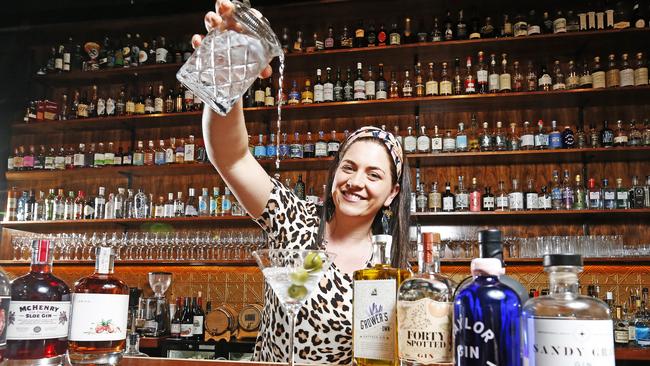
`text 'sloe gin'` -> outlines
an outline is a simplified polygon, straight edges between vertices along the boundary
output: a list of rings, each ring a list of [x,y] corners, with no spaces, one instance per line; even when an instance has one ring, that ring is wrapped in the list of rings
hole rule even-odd
[[[129,297],[129,289],[126,283],[116,278],[113,273],[115,255],[111,247],[96,247],[96,257],[95,272],[89,276],[82,278],[75,283],[72,299],[73,313],[71,320],[69,341],[68,360],[72,365],[117,365],[121,359],[125,349],[126,343]]]
[[[499,277],[503,272],[501,261],[495,258],[477,258],[472,261],[471,270],[474,280],[468,285],[458,292],[454,301],[454,342],[455,366],[521,366],[520,346],[521,342],[521,302],[515,291],[499,281]]]
[[[359,366],[374,365],[397,366],[396,338],[397,334],[396,310],[397,290],[404,275],[402,271],[391,266],[391,249],[392,237],[388,235],[376,235],[372,237],[373,245],[373,252],[371,261],[372,267],[354,272],[353,297],[353,351],[354,363]]]
[[[440,243],[440,234],[427,232],[422,234],[424,245],[419,247],[419,273],[405,280],[399,288],[397,304],[398,339],[398,349],[401,366],[410,366],[436,364],[449,364],[453,363],[452,338],[452,324],[453,292],[455,285],[447,278],[440,274],[440,261],[439,257]]]
[[[31,271],[25,275],[14,280],[11,285],[12,296],[8,311],[9,315],[7,334],[7,348],[6,357],[11,365],[61,365],[67,348],[70,313],[70,291],[68,286],[61,280],[52,274],[53,250],[53,243],[49,240],[33,240],[32,245]]]
[[[580,295],[578,275],[582,270],[582,259],[580,255],[554,254],[544,256],[544,268],[549,273],[550,291],[549,295],[537,297],[527,302],[523,310],[524,334],[524,362],[529,366],[574,365],[609,366],[615,365],[613,326],[609,307],[599,299]]]

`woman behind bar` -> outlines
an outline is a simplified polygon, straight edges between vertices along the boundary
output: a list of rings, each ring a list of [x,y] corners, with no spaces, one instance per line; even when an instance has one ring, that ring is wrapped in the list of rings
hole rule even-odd
[[[209,158],[240,203],[269,236],[269,248],[312,249],[323,249],[337,254],[335,261],[325,276],[328,284],[319,286],[297,316],[294,342],[296,363],[317,363],[350,364],[352,359],[352,272],[367,267],[371,258],[371,235],[381,231],[380,221],[385,209],[390,209],[396,216],[392,230],[393,239],[392,260],[395,267],[405,268],[408,238],[410,193],[410,172],[401,147],[392,134],[373,127],[364,127],[354,132],[343,143],[328,172],[326,195],[322,212],[319,218],[314,203],[299,199],[294,192],[269,176],[250,153],[241,100],[233,108],[225,118],[205,107],[202,120],[203,133]],[[261,329],[255,347],[254,361],[287,362],[288,348],[288,318],[271,289],[267,285]],[[216,11],[205,15],[205,26],[208,31],[218,27],[236,30],[231,17],[232,3],[228,0],[217,2]],[[193,46],[197,48],[203,36],[195,35],[192,39]],[[267,78],[273,73],[269,65],[259,77]]]

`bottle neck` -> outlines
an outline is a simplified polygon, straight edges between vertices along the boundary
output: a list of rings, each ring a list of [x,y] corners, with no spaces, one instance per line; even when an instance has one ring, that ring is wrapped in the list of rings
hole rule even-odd
[[[114,262],[115,256],[111,247],[98,247],[96,251],[95,273],[101,275],[108,275],[114,273]]]
[[[440,272],[440,265],[439,246],[434,244],[430,250],[425,249],[424,254],[424,258],[422,267],[420,273],[436,274]]]
[[[579,284],[578,273],[581,271],[576,267],[553,267],[549,271],[550,292],[551,296],[562,296],[577,297],[579,294]]]
[[[372,239],[373,245],[371,261],[370,261],[372,266],[383,266],[391,264],[391,259],[392,237],[389,235],[375,235]]]
[[[32,256],[31,261],[30,272],[39,273],[52,273],[53,255],[53,248],[51,245],[49,240],[35,240],[32,244]]]

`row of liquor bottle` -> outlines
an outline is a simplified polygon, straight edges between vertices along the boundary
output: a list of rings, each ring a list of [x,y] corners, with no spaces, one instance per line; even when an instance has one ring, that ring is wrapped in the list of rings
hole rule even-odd
[[[59,278],[52,274],[54,242],[49,240],[34,240],[31,245],[32,251],[31,269],[28,273],[15,279],[9,283],[4,273],[0,273],[0,302],[3,323],[7,327],[1,336],[6,338],[6,349],[3,349],[4,357],[9,363],[36,364],[42,363],[55,364],[84,364],[88,363],[117,364],[121,358],[126,346],[129,294],[129,286],[114,275],[114,253],[111,247],[97,247],[95,273],[77,280],[72,288]]]
[[[608,29],[643,28],[647,26],[650,14],[650,10],[639,4],[632,8],[619,2],[616,8],[608,6],[598,7],[586,6],[579,10],[570,10],[542,11],[533,8],[527,12],[520,11],[511,18],[511,14],[503,14],[498,25],[491,16],[481,17],[474,8],[468,24],[464,16],[464,11],[459,9],[457,18],[452,17],[452,12],[447,9],[445,17],[433,16],[433,23],[429,24],[421,16],[418,24],[407,16],[400,27],[397,22],[390,23],[388,30],[382,22],[377,28],[374,20],[365,21],[360,19],[354,27],[343,26],[341,32],[335,36],[334,26],[329,25],[324,39],[318,31],[313,33],[311,39],[306,39],[307,33],[297,29],[294,34],[286,27],[282,28],[281,43],[285,53],[313,52],[328,49],[369,47],[415,43],[434,42],[469,39],[481,39],[499,37],[517,37],[583,31]],[[293,38],[288,35],[295,34]]]
[[[576,254],[549,254],[544,256],[544,266],[549,275],[549,295],[528,298],[528,291],[515,279],[507,275],[503,267],[501,233],[495,229],[479,231],[480,258],[473,259],[471,267],[472,277],[466,278],[458,285],[448,277],[440,273],[440,234],[425,231],[418,239],[418,272],[412,275],[401,269],[391,267],[385,238],[373,236],[373,250],[383,256],[373,256],[371,267],[354,272],[353,317],[353,357],[358,361],[362,359],[375,363],[384,362],[392,365],[418,363],[452,363],[456,365],[486,365],[493,364],[512,365],[533,364],[540,365],[573,364],[579,361],[611,366],[615,365],[613,324],[609,307],[602,300],[579,294],[579,274],[583,268],[582,257]],[[554,347],[579,351],[554,353],[550,358],[545,351]],[[576,335],[576,329],[589,333],[589,341],[585,342]],[[646,335],[636,339],[641,344],[650,344],[650,338]],[[381,309],[383,316],[373,316],[372,309]],[[435,328],[435,338],[424,338]],[[649,319],[645,317],[641,320],[646,327]],[[385,287],[378,288],[379,278]]]
[[[458,130],[441,131],[436,124],[430,135],[425,125],[419,122],[419,116],[415,117],[415,128],[407,127],[406,136],[402,136],[399,126],[394,126],[394,134],[402,144],[405,153],[441,153],[475,151],[506,151],[638,146],[650,146],[650,120],[646,119],[644,129],[637,128],[637,120],[632,120],[626,125],[622,120],[618,120],[616,130],[609,128],[608,121],[604,121],[602,129],[598,129],[592,124],[586,133],[579,125],[575,131],[568,125],[561,132],[553,120],[550,129],[545,128],[543,120],[538,121],[536,130],[530,126],[530,122],[524,121],[523,128],[518,128],[516,123],[510,123],[510,129],[504,129],[502,121],[497,121],[494,129],[489,129],[489,122],[483,122],[482,130],[478,128],[477,116],[472,115],[470,126],[466,131],[464,122],[459,123]],[[58,147],[41,145],[38,153],[33,145],[16,147],[7,160],[8,171],[41,170],[60,170],[82,168],[131,165],[140,166],[163,165],[183,163],[208,163],[207,155],[203,143],[196,141],[191,134],[188,139],[170,138],[168,143],[160,139],[156,147],[153,140],[148,140],[148,149],[144,145],[144,141],[138,141],[136,148],[125,152],[121,146],[116,150],[113,141],[106,146],[103,142]],[[273,132],[267,137],[263,134],[258,134],[256,144],[249,138],[249,148],[252,155],[259,160],[279,158],[284,159],[321,158],[337,155],[341,142],[334,129],[326,140],[324,131],[319,131],[317,140],[308,131],[304,138],[299,132],[294,132],[292,140],[288,139],[288,133],[282,133],[280,141]],[[342,139],[346,139],[349,131],[345,129]]]
[[[518,61],[514,61],[511,68],[506,52],[500,55],[490,54],[489,62],[482,50],[478,54],[478,64],[475,68],[471,55],[466,57],[466,62],[461,69],[461,58],[455,58],[452,69],[451,63],[441,61],[439,73],[434,61],[423,66],[419,61],[414,67],[404,70],[403,77],[398,78],[397,71],[391,71],[389,81],[384,77],[384,64],[378,64],[377,74],[371,64],[364,73],[362,62],[356,64],[356,75],[353,77],[351,68],[347,68],[345,80],[339,66],[334,73],[333,67],[327,67],[323,76],[321,68],[317,69],[314,83],[309,79],[305,79],[303,88],[299,88],[297,81],[293,79],[286,104],[308,104],[315,103],[434,96],[461,95],[490,93],[546,91],[591,88],[595,89],[604,88],[627,87],[648,85],[648,68],[643,53],[639,52],[631,58],[627,53],[621,54],[619,64],[615,54],[609,54],[607,66],[602,63],[600,56],[595,56],[591,65],[585,60],[580,68],[572,59],[566,65],[555,59],[550,68],[542,61],[538,69],[530,59],[525,66]],[[277,103],[274,96],[272,79],[264,80],[259,79],[251,88],[245,97],[245,105],[251,107],[272,106]]]
[[[148,91],[141,89],[137,92],[134,88],[130,93],[124,85],[117,96],[108,95],[108,93],[98,92],[97,84],[90,87],[90,98],[87,91],[74,90],[72,99],[68,98],[68,93],[63,93],[59,102],[55,102],[47,99],[30,101],[27,106],[23,118],[24,123],[30,123],[34,121],[51,120],[68,120],[88,118],[139,115],[159,113],[174,113],[195,111],[202,110],[203,102],[188,89],[178,82],[175,89],[169,88],[165,95],[164,84],[157,84],[157,93],[154,93],[154,85],[148,85]]]
[[[110,166],[143,166],[208,162],[205,148],[201,142],[196,140],[191,134],[187,139],[183,138],[170,138],[167,144],[161,139],[156,147],[153,140],[149,140],[147,149],[141,140],[137,141],[135,149],[129,149],[125,152],[121,145],[116,150],[115,143],[110,142],[106,145],[102,142],[67,146],[61,145],[57,148],[53,146],[47,148],[42,144],[38,152],[32,144],[28,149],[21,145],[8,157],[7,164],[9,171],[45,170],[58,170],[88,168],[100,168]]]
[[[629,296],[629,300],[616,304],[612,296],[608,292],[605,301],[610,308],[614,325],[614,343],[619,346],[634,345],[645,347],[650,346],[648,330],[649,330],[650,312],[648,308],[648,288],[644,287],[640,293],[638,288]],[[639,336],[637,339],[637,332]]]
[[[231,193],[230,189],[226,186],[222,195],[220,187],[213,187],[211,192],[206,188],[202,188],[198,196],[195,188],[189,188],[186,199],[180,190],[174,195],[173,191],[164,196],[156,196],[152,193],[147,194],[141,189],[135,190],[118,187],[116,192],[107,194],[105,187],[99,187],[97,195],[93,197],[87,197],[85,191],[69,191],[66,196],[64,188],[50,189],[47,195],[42,190],[36,195],[36,190],[26,190],[19,194],[18,190],[14,187],[8,190],[7,207],[5,220],[14,221],[82,220],[87,219],[137,219],[209,216],[244,216],[245,212]],[[301,190],[304,198],[304,183],[300,175],[294,190]]]
[[[125,68],[156,64],[177,63],[185,62],[191,55],[192,51],[189,41],[189,35],[179,42],[168,42],[165,36],[159,36],[146,41],[138,32],[132,36],[130,32],[120,37],[114,37],[104,36],[103,42],[88,41],[81,43],[75,43],[71,37],[65,42],[52,46],[48,58],[43,65],[37,72],[38,75],[76,71],[94,71],[102,69],[119,68]]]
[[[459,176],[455,189],[452,193],[452,185],[448,180],[443,187],[437,182],[431,183],[431,189],[427,190],[425,184],[420,183],[411,195],[411,212],[441,212],[468,211],[472,212],[489,211],[552,210],[613,209],[650,208],[650,175],[647,175],[645,185],[636,176],[632,177],[630,186],[623,186],[623,178],[616,178],[616,186],[610,186],[608,178],[602,179],[600,186],[593,177],[584,181],[579,174],[572,180],[569,171],[565,170],[561,182],[559,173],[556,169],[552,175],[552,180],[538,189],[533,178],[528,178],[525,188],[517,178],[512,179],[509,192],[503,180],[498,181],[498,189],[495,193],[490,186],[481,186],[477,178],[473,177],[468,190],[464,176]]]

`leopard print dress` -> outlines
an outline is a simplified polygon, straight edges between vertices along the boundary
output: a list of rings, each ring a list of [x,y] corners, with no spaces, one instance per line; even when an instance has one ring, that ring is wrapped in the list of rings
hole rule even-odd
[[[294,349],[296,363],[305,363],[352,364],[352,279],[332,265],[311,297],[298,313],[295,326]],[[271,179],[274,185],[264,212],[256,221],[269,236],[269,248],[278,249],[318,249],[316,241],[320,221],[314,204],[298,198],[293,192],[275,179]],[[255,348],[253,359],[257,361],[287,363],[288,359],[288,345],[289,319],[270,287],[265,283],[264,287],[265,305],[263,310],[260,329]]]

